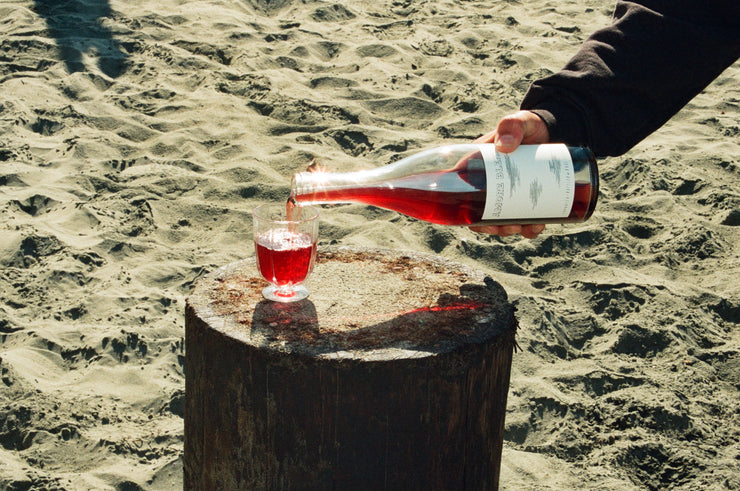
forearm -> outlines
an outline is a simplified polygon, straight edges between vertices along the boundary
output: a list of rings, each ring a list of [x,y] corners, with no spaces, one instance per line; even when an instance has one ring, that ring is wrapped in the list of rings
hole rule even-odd
[[[535,111],[547,124],[551,140],[576,145],[589,145],[598,156],[621,155],[662,125],[676,113],[740,56],[740,0],[669,1],[647,0],[640,2],[618,2],[613,24],[594,33],[560,72],[534,83],[523,100],[521,108]]]

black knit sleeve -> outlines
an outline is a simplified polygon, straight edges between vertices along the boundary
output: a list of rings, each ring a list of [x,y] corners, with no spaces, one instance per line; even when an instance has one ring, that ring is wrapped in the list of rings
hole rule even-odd
[[[590,146],[597,156],[621,155],[660,127],[740,57],[740,0],[647,0],[639,2],[617,2],[613,24],[594,33],[560,72],[532,84],[520,108],[534,111],[543,118],[550,132],[551,141]]]

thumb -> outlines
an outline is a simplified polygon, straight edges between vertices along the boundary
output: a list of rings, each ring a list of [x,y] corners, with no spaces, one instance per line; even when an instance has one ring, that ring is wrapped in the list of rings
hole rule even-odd
[[[507,153],[511,152],[517,148],[524,140],[526,129],[526,123],[522,116],[521,112],[519,112],[502,118],[498,124],[496,129],[493,143],[495,143],[497,150]]]
[[[521,143],[530,144],[547,143],[549,140],[549,132],[545,123],[538,115],[530,111],[522,110],[504,117],[499,122],[495,130],[484,135],[475,140],[475,143],[494,143],[499,151],[506,153],[513,152]]]
[[[505,153],[513,152],[522,142],[525,137],[526,124],[521,113],[522,112],[518,112],[505,117],[500,120],[495,130],[481,136],[473,141],[476,143],[492,143],[496,144],[496,149]]]

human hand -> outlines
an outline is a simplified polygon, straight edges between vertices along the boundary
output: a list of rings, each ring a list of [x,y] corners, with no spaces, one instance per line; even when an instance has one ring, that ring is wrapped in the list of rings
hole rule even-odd
[[[549,142],[549,132],[543,120],[537,115],[529,111],[519,111],[501,119],[495,130],[476,139],[473,143],[495,143],[497,151],[508,153],[512,152],[521,144],[536,144]],[[505,236],[519,234],[526,238],[534,238],[545,229],[545,224],[535,224],[521,225],[514,224],[501,226],[471,226],[470,229],[476,232]]]
[[[545,224],[531,224],[521,225],[513,224],[500,226],[493,225],[471,226],[469,228],[474,231],[480,233],[484,233],[501,236],[507,236],[519,234],[526,238],[531,239],[536,238],[545,228]]]
[[[496,150],[505,153],[509,153],[513,151],[521,144],[537,144],[549,142],[549,132],[543,120],[535,113],[528,111],[519,111],[510,115],[503,117],[499,122],[496,129],[474,140],[474,143],[494,143],[496,146]]]

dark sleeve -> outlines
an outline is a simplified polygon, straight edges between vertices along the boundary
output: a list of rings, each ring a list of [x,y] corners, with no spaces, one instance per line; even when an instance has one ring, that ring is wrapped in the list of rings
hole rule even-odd
[[[560,72],[533,83],[522,102],[521,108],[534,111],[544,120],[550,132],[551,141],[590,146],[597,156],[621,155],[660,127],[740,57],[740,0],[645,0],[632,2],[617,1],[613,24],[594,33]]]

